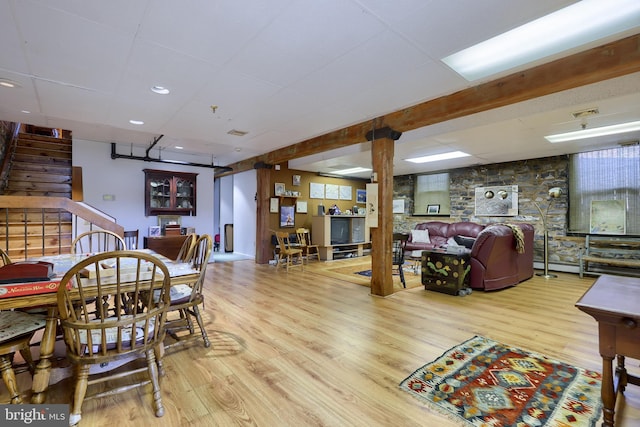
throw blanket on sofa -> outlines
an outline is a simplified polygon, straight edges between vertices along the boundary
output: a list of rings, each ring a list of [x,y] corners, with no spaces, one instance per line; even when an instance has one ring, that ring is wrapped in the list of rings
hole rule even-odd
[[[522,230],[518,225],[506,223],[495,223],[490,226],[502,225],[510,228],[514,236],[515,240],[516,249],[517,253],[521,254],[525,252],[525,247],[524,234]]]

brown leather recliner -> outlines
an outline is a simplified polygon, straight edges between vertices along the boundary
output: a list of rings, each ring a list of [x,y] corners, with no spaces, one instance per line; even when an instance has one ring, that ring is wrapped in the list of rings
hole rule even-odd
[[[492,290],[513,286],[533,276],[533,250],[534,228],[529,224],[517,224],[524,234],[524,253],[518,253],[516,249],[516,239],[512,230],[504,225],[489,225],[479,234],[473,246],[471,254],[471,271],[470,286],[475,289]]]

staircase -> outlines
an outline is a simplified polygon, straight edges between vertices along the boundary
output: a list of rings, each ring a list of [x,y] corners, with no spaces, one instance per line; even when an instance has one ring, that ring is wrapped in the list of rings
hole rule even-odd
[[[114,232],[121,236],[125,233],[123,227],[115,222],[114,218],[87,205],[72,200],[72,193],[82,200],[81,174],[72,167],[72,140],[68,131],[24,125],[20,127],[21,133],[15,134],[15,123],[0,122],[0,150],[4,158],[0,160],[0,175],[4,184],[4,191],[0,191],[0,246],[13,261],[51,255],[70,253],[72,238],[81,232],[98,228]],[[78,180],[73,184],[72,179],[77,175]]]
[[[52,197],[71,198],[72,154],[72,141],[70,137],[60,138],[53,136],[57,131],[53,130],[33,132],[33,126],[21,126],[10,161],[6,187],[2,195],[9,196],[19,196],[21,201],[26,197]],[[0,236],[5,241],[2,246],[12,260],[26,259],[31,256],[50,255],[68,251],[72,240],[73,214],[58,208],[46,208],[43,204],[35,208],[18,207],[5,209],[2,214]]]
[[[4,195],[66,197],[71,199],[72,153],[72,141],[70,137],[61,138],[21,132],[18,136],[9,174],[7,187],[4,191]]]

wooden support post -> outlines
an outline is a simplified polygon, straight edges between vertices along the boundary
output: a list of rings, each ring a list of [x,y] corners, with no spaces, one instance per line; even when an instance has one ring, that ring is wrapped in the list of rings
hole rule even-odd
[[[261,168],[256,168],[257,172],[257,191],[256,200],[257,204],[256,211],[256,263],[261,264],[267,264],[273,255],[271,243],[271,237],[272,233],[269,226],[270,210],[270,189],[272,188],[271,179],[271,172],[269,168]]]
[[[393,192],[393,162],[395,141],[402,134],[387,127],[381,129],[377,129],[367,134],[367,139],[372,141],[372,161],[374,176],[377,175],[378,191],[378,228],[371,228],[372,243],[371,256],[372,269],[371,284],[371,295],[386,296],[393,294],[392,257],[393,231],[393,216],[392,212]]]

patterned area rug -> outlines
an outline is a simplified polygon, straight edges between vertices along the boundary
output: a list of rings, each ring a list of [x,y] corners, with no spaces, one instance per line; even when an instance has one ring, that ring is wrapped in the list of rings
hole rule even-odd
[[[356,274],[367,277],[371,277],[372,275],[372,271],[370,270],[365,270],[361,271],[358,271],[354,273]]]
[[[602,408],[600,396],[601,378],[599,373],[582,369],[529,352],[507,346],[483,337],[477,336],[449,350],[436,360],[420,368],[402,382],[400,387],[453,419],[459,420],[462,425],[478,427],[566,427],[575,426],[594,427],[600,417]]]

